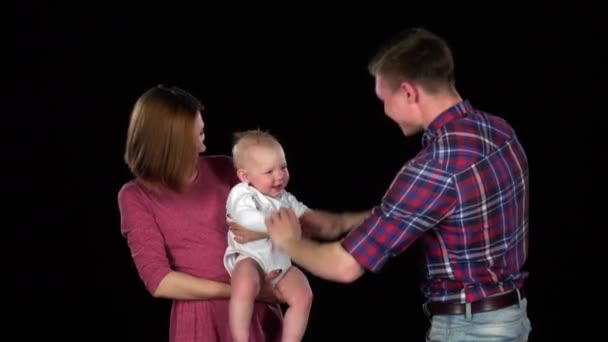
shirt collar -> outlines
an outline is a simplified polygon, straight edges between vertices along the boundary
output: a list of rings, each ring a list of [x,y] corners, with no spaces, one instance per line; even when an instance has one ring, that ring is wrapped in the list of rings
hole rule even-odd
[[[425,147],[429,145],[432,140],[435,136],[439,129],[449,122],[455,119],[463,117],[469,112],[473,111],[473,107],[467,99],[452,106],[441,113],[433,120],[424,132],[422,138],[422,146]]]

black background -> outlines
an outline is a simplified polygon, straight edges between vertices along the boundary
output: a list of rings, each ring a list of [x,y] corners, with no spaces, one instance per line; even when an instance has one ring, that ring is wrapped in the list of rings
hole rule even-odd
[[[549,341],[560,337],[589,335],[591,314],[586,310],[603,296],[600,237],[607,224],[599,218],[607,194],[599,166],[606,158],[601,130],[606,111],[598,105],[605,87],[605,54],[600,52],[606,33],[597,11],[567,7],[534,11],[522,7],[483,9],[478,13],[441,8],[423,9],[361,6],[358,12],[277,8],[247,9],[237,4],[225,11],[165,4],[109,7],[28,4],[9,14],[9,50],[7,102],[4,124],[10,161],[5,164],[7,196],[5,283],[9,284],[9,328],[24,340],[34,336],[56,337],[62,340],[111,340],[164,341],[167,337],[170,301],[152,298],[141,284],[120,231],[116,192],[131,177],[122,158],[129,113],[134,101],[145,89],[160,83],[176,85],[193,92],[204,104],[208,154],[229,154],[232,131],[259,127],[273,132],[284,144],[292,177],[288,189],[310,206],[333,210],[360,210],[377,204],[396,172],[420,148],[420,136],[406,138],[383,113],[365,66],[377,46],[394,32],[419,24],[445,36],[454,50],[458,91],[476,107],[506,118],[514,127],[528,153],[531,175],[529,313],[534,328],[530,341]],[[315,297],[306,341],[325,341],[331,336],[350,341],[423,341],[428,324],[422,312],[416,247],[389,262],[379,274],[367,274],[353,284],[335,284],[309,275]]]

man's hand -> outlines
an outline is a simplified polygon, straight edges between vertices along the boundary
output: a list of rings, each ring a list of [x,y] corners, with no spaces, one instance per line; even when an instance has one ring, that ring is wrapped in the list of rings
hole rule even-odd
[[[274,245],[281,249],[285,249],[290,240],[301,240],[301,228],[298,220],[293,210],[291,209],[283,208],[272,214],[266,219],[266,223],[270,237]]]
[[[234,240],[239,243],[243,244],[252,241],[260,239],[267,238],[268,234],[260,232],[249,230],[237,223],[232,221],[228,221],[230,231],[234,234]]]

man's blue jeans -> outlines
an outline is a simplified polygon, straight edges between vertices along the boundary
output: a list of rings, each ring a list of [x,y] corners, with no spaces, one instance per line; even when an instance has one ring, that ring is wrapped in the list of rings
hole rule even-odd
[[[527,315],[527,299],[523,298],[519,303],[512,306],[492,311],[476,313],[466,317],[466,315],[438,315],[432,316],[431,323],[431,327],[427,334],[427,341],[432,342],[495,341],[527,341],[531,329],[531,325]]]

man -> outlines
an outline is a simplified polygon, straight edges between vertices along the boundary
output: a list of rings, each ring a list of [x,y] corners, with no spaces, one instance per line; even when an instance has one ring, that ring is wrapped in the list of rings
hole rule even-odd
[[[274,244],[285,251],[295,263],[321,278],[341,282],[351,282],[359,278],[366,270],[378,272],[391,256],[404,252],[416,239],[420,239],[426,261],[424,294],[429,300],[422,306],[432,322],[428,338],[433,341],[459,341],[501,337],[507,340],[527,340],[530,328],[523,286],[528,274],[523,267],[527,259],[529,186],[527,157],[512,128],[502,119],[475,109],[469,101],[461,98],[455,87],[453,56],[447,44],[442,38],[424,29],[416,28],[405,32],[384,47],[370,62],[369,69],[375,80],[375,92],[384,105],[385,114],[398,125],[406,137],[422,132],[422,150],[400,170],[380,203],[364,221],[341,240],[323,243],[302,238],[299,224],[290,210],[282,210],[267,219],[268,230]]]

